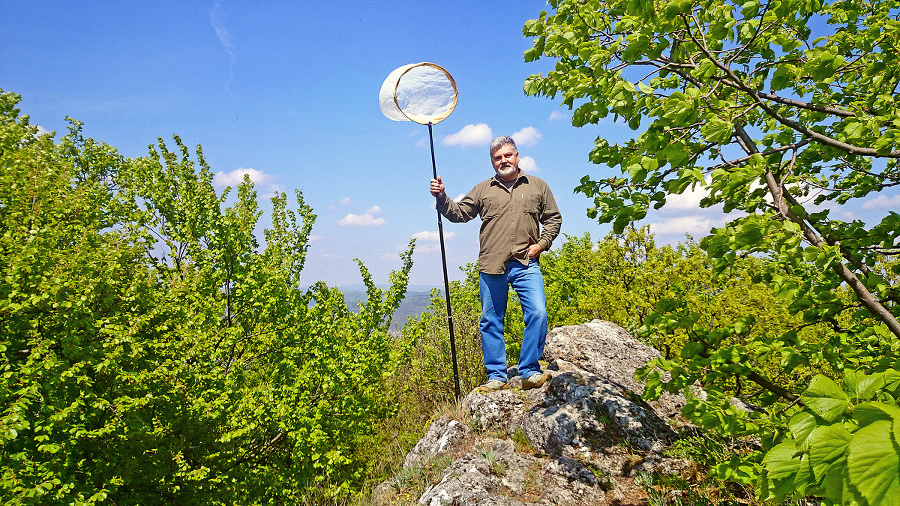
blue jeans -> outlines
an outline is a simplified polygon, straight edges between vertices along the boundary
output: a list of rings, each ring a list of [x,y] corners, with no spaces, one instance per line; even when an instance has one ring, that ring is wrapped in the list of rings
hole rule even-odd
[[[512,286],[519,298],[522,306],[525,326],[518,366],[520,377],[526,378],[541,372],[539,360],[543,353],[548,327],[544,284],[537,260],[532,259],[526,267],[514,259],[507,263],[506,274],[491,274],[479,273],[482,310],[480,325],[484,362],[488,379],[507,380],[507,367],[504,334],[504,318],[506,313],[508,298],[508,287]]]

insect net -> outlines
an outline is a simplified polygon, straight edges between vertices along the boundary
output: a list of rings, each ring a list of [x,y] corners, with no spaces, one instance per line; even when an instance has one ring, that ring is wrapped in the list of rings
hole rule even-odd
[[[424,62],[401,66],[391,72],[382,85],[379,94],[380,108],[385,116],[396,121],[413,121],[420,124],[436,124],[450,115],[456,106],[458,95],[455,81],[447,71],[434,63]]]

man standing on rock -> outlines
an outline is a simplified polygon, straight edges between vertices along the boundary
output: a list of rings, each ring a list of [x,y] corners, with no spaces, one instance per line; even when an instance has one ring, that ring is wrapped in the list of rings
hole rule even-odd
[[[439,212],[452,222],[467,222],[480,215],[482,222],[480,230],[479,275],[482,310],[480,325],[484,362],[488,381],[479,388],[483,393],[507,387],[507,363],[503,328],[508,298],[508,287],[512,286],[521,301],[525,326],[518,367],[523,389],[539,388],[548,378],[548,373],[541,371],[539,360],[543,353],[548,327],[544,285],[538,262],[539,255],[549,248],[561,229],[561,215],[547,183],[532,175],[523,174],[519,167],[519,157],[514,140],[506,135],[494,139],[490,146],[491,161],[496,175],[478,184],[458,203],[448,198],[441,178],[431,179],[430,192],[436,197]]]

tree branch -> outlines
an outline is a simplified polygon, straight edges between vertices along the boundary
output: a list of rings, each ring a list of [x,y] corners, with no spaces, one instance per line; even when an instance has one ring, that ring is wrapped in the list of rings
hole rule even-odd
[[[847,118],[856,116],[853,112],[834,107],[825,106],[818,104],[800,101],[781,97],[774,94],[755,91],[754,93],[760,97],[781,104],[833,115]],[[724,84],[734,87],[731,82],[725,82]]]
[[[873,295],[856,275],[842,262],[838,262],[833,268],[840,278],[848,284],[865,308],[888,327],[894,335],[900,338],[900,322]],[[798,205],[785,190],[772,171],[766,171],[764,177],[776,209],[782,217],[800,226],[804,239],[813,246],[820,248],[827,244],[813,227],[802,218],[792,211],[786,200],[786,195],[791,205]],[[759,153],[753,141],[740,125],[736,125],[735,129],[738,136],[744,140],[750,150]],[[853,258],[849,258],[842,250],[842,258],[853,263]]]
[[[762,156],[766,156],[777,153],[794,149],[798,149],[812,142],[808,139],[803,139],[802,141],[766,151],[758,154]],[[710,171],[727,167],[735,167],[742,163],[749,161],[752,158],[753,154],[747,156],[720,164],[709,168]]]
[[[688,34],[691,39],[711,62],[728,76],[730,80],[722,79],[726,84],[750,95],[763,111],[778,122],[824,145],[862,156],[896,158],[900,158],[900,150],[892,150],[888,155],[879,155],[875,149],[852,145],[817,132],[801,124],[782,115],[763,101],[760,92],[753,89],[741,80],[732,70],[717,59],[706,46],[705,41],[698,40],[690,29],[687,18],[683,15],[682,19],[688,30]]]
[[[799,402],[799,398],[788,390],[773,383],[764,377],[754,371],[750,371],[747,375],[748,379],[768,390],[784,398],[794,402]]]

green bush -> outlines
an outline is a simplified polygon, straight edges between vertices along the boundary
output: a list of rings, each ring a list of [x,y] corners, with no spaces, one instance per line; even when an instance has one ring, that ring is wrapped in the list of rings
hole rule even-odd
[[[315,217],[298,192],[293,210],[284,193],[273,198],[272,228],[265,231],[266,248],[260,248],[254,235],[260,213],[249,178],[239,186],[235,203],[227,207],[211,186],[212,174],[197,147],[197,162],[176,136],[177,152],[169,151],[161,139],[146,158],[124,159],[112,147],[81,137],[80,125],[73,121],[68,134],[55,143],[53,136],[40,136],[16,108],[18,96],[0,92],[0,264],[4,265],[0,300],[0,502],[38,504],[146,503],[215,504],[294,502],[305,496],[303,491],[326,486],[325,496],[343,496],[364,480],[366,465],[359,457],[375,438],[373,426],[397,410],[383,385],[403,356],[392,347],[388,329],[391,315],[402,299],[411,265],[412,243],[387,291],[377,290],[362,265],[362,274],[369,291],[365,310],[356,315],[347,309],[339,292],[320,283],[305,291],[299,287],[309,236]]]

